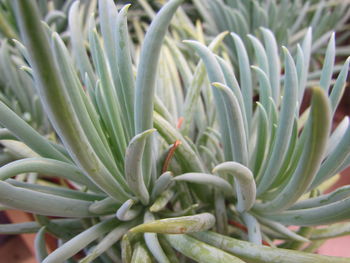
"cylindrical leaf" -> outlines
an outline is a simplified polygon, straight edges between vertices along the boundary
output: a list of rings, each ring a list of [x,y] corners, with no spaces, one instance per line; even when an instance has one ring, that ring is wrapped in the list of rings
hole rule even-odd
[[[195,232],[202,231],[209,229],[214,226],[215,222],[215,217],[208,213],[203,213],[197,215],[163,219],[157,220],[137,226],[130,230],[132,232],[149,232],[156,233],[175,234],[179,234]]]

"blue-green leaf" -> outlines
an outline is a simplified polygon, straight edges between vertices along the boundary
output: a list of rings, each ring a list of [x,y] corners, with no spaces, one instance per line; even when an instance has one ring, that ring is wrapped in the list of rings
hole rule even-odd
[[[135,83],[133,71],[132,66],[131,55],[128,31],[127,20],[127,12],[130,5],[125,5],[120,11],[117,17],[114,33],[115,42],[117,43],[116,48],[116,55],[120,80],[123,99],[121,105],[125,112],[127,116],[125,119],[127,120],[126,125],[130,126],[129,127],[129,131],[131,136],[135,136],[134,117],[134,103]]]
[[[240,82],[241,89],[245,107],[245,112],[247,117],[248,129],[247,134],[249,134],[251,124],[252,114],[252,100],[253,94],[252,79],[249,60],[247,52],[244,44],[242,40],[239,36],[234,33],[230,33],[234,41],[238,59],[239,66]]]
[[[274,100],[276,105],[279,105],[280,93],[279,95],[280,85],[280,76],[281,68],[280,64],[278,48],[276,40],[273,33],[268,29],[264,28],[260,28],[263,35],[265,46],[267,56],[269,59],[269,74],[272,91],[272,96]]]
[[[194,233],[190,235],[194,237],[203,242],[237,256],[246,260],[249,262],[264,263],[293,263],[297,262],[302,263],[312,263],[316,262],[329,263],[347,263],[349,259],[345,258],[333,257],[320,255],[299,251],[269,247],[267,246],[256,245],[252,243],[236,239],[223,235],[207,231],[209,232],[204,232]]]
[[[159,263],[170,263],[170,261],[165,253],[162,248],[158,239],[158,238],[157,234],[153,233],[144,233],[144,236],[145,242],[148,248],[152,254]],[[144,218],[145,223],[147,222],[151,222],[155,220],[154,216],[150,213],[146,211]]]
[[[171,0],[160,10],[151,24],[145,36],[140,56],[140,60],[138,66],[136,81],[134,112],[135,116],[135,135],[153,127],[153,119],[154,97],[158,61],[159,59],[162,42],[171,19],[179,5],[182,3],[182,0]],[[147,184],[150,180],[151,174],[151,170],[152,152],[151,141],[147,141],[145,148],[145,154],[143,160],[143,176]]]
[[[26,158],[9,163],[5,165],[0,168],[0,180],[5,180],[9,178],[17,175],[23,173],[35,172],[44,174],[48,176],[53,176],[68,179],[86,186],[92,190],[100,191],[93,182],[87,177],[84,174],[79,168],[71,164],[56,160],[52,159],[42,158]]]
[[[126,180],[129,186],[137,197],[138,197],[143,204],[148,204],[149,200],[149,194],[145,184],[143,175],[142,166],[142,159],[144,155],[144,151],[147,138],[156,130],[154,129],[149,129],[137,135],[132,139],[127,148],[125,156],[125,168]]]
[[[227,195],[232,195],[233,190],[230,184],[225,180],[217,176],[209,174],[199,173],[184,173],[186,174],[179,175],[173,178],[173,181],[183,181],[193,183],[208,185],[216,187],[221,190]]]
[[[32,213],[51,216],[70,217],[88,217],[97,216],[89,212],[88,208],[92,202],[80,200],[62,197],[44,193],[42,193],[31,190],[15,187],[8,183],[0,181],[0,188],[1,194],[0,199],[0,203],[5,206],[26,211]]]
[[[124,223],[119,225],[114,229],[109,232],[92,250],[92,251],[87,254],[84,258],[79,261],[79,263],[87,263],[91,262],[111,247],[117,242],[121,239],[121,238],[128,230],[131,227],[136,223],[132,222],[127,222],[129,223]]]
[[[35,240],[35,245],[34,243],[35,249],[35,255],[38,262],[41,262],[47,257],[48,253],[46,247],[45,236],[46,228],[44,227],[42,227],[38,232],[36,235]]]
[[[241,164],[234,162],[226,162],[218,165],[213,169],[213,173],[218,173],[222,175],[226,174],[235,177],[235,184],[238,201],[237,206],[237,210],[240,212],[248,211],[254,204],[256,196],[256,188],[253,174],[249,169]]]
[[[333,33],[329,41],[326,52],[320,81],[320,86],[327,92],[328,92],[332,78],[335,56],[335,34]]]
[[[312,226],[329,224],[341,221],[350,219],[350,198],[348,197],[346,198],[326,205],[304,209],[292,210],[288,210],[277,213],[268,213],[270,214],[265,216],[271,220],[277,221],[283,224],[293,225],[308,226]]]
[[[160,194],[163,192],[171,185],[173,176],[171,172],[165,172],[156,180],[153,187],[151,196],[153,200]]]
[[[98,157],[88,141],[85,133],[80,124],[70,99],[65,91],[63,81],[59,73],[57,75],[56,65],[45,33],[41,23],[37,8],[33,1],[16,1],[17,18],[24,40],[29,52],[34,73],[37,84],[37,88],[48,115],[56,130],[73,159],[75,160],[88,176],[92,178],[100,188],[107,192],[117,200],[125,200],[129,197],[124,190],[106,168]]]
[[[330,96],[331,103],[333,115],[338,105],[343,94],[344,90],[346,86],[346,80],[348,75],[350,60],[350,56],[345,62],[340,72],[332,90]]]
[[[115,218],[103,221],[95,225],[84,231],[65,243],[60,247],[51,253],[43,262],[44,263],[61,262],[73,256],[89,244],[101,236],[110,231],[117,226],[119,222]]]
[[[262,44],[259,40],[259,39],[249,34],[248,37],[251,41],[254,49],[256,60],[257,58],[257,64],[260,69],[269,77],[269,68],[267,55],[265,50]]]
[[[198,262],[207,263],[245,263],[241,259],[223,251],[214,246],[211,246],[194,238],[187,235],[166,235],[165,237],[172,247],[186,256]]]
[[[242,217],[246,226],[247,226],[248,236],[249,241],[255,244],[260,245],[261,245],[262,241],[262,234],[260,229],[260,225],[258,221],[255,217],[250,214],[246,212],[244,212],[243,214],[242,212]]]
[[[315,178],[310,187],[311,188],[315,187],[321,183],[328,179],[332,176],[336,174],[339,168],[345,160],[346,160],[350,153],[350,126],[349,126],[334,150],[330,154],[323,162]]]
[[[244,165],[248,165],[248,158],[247,132],[244,126],[244,121],[241,109],[239,103],[232,90],[226,86],[220,83],[213,83],[212,85],[219,90],[222,94],[222,98],[224,99],[227,117],[226,118],[228,122],[227,125],[229,129],[229,133],[231,145],[231,151],[233,155],[233,160],[238,162]]]
[[[206,67],[208,76],[211,83],[217,82],[225,84],[224,76],[219,64],[214,55],[207,47],[200,43],[195,41],[185,41],[185,43],[189,45],[195,49],[198,53]],[[228,160],[232,160],[231,143],[228,126],[229,120],[227,119],[227,115],[225,107],[225,103],[223,95],[218,90],[214,89],[214,94],[216,106],[218,114],[219,123],[221,131],[222,140],[225,154],[225,156]]]
[[[321,164],[326,147],[326,146],[331,124],[331,111],[328,98],[324,91],[320,88],[312,88],[313,93],[311,105],[311,115],[309,121],[304,129],[305,135],[305,144],[301,146],[303,148],[301,156],[297,166],[288,183],[278,195],[278,196],[269,202],[262,204],[257,204],[257,208],[263,213],[268,213],[268,211],[275,211],[290,207],[308,188],[312,182]]]
[[[350,196],[350,186],[344,186],[335,190],[330,193],[321,195],[317,197],[311,198],[298,202],[291,207],[290,206],[290,210],[295,210],[311,208],[317,207],[329,204],[346,198]]]
[[[260,182],[258,184],[258,195],[264,193],[271,185],[274,181],[282,165],[288,149],[288,145],[293,129],[293,121],[297,104],[298,86],[296,68],[293,59],[286,48],[284,48],[285,56],[285,67],[286,75],[284,92],[276,134],[276,138],[274,142],[272,151],[269,160],[268,165],[265,170]]]
[[[10,131],[18,138],[23,142],[27,144],[30,148],[39,154],[44,157],[60,160],[61,161],[70,162],[68,158],[63,155],[53,147],[47,139],[42,136],[29,125],[9,108],[0,100],[0,123]]]
[[[82,14],[79,11],[79,1],[75,1],[72,5],[69,12],[69,27],[72,46],[72,49],[74,56],[77,60],[77,65],[80,71],[81,76],[84,77],[86,73],[91,83],[95,83],[96,79],[95,74],[93,69],[86,51],[84,41],[84,37],[82,31],[82,27],[80,19]]]

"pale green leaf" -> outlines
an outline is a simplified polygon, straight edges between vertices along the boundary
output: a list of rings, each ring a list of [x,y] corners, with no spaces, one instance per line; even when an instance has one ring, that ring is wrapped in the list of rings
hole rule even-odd
[[[240,212],[248,211],[254,204],[256,196],[256,188],[253,174],[249,169],[241,164],[234,162],[226,162],[218,165],[213,169],[213,173],[218,173],[223,176],[225,174],[235,177],[235,184],[238,201],[237,204],[237,210]]]
[[[213,186],[216,187],[222,191],[227,195],[232,195],[233,191],[233,189],[229,183],[225,180],[217,176],[209,174],[199,173],[184,173],[186,174],[178,175],[171,180],[176,181],[182,181],[186,182],[195,183]]]
[[[190,258],[198,262],[209,263],[242,263],[245,262],[236,257],[219,249],[215,246],[211,246],[192,237],[185,235],[165,235],[166,239],[171,245],[173,247],[178,251]]]
[[[168,234],[178,234],[189,233],[208,230],[214,226],[215,222],[215,218],[212,214],[206,213],[202,213],[196,215],[171,218],[161,219],[139,225],[131,229],[130,232],[134,233],[143,232],[159,233]]]
[[[101,236],[110,231],[114,229],[119,223],[116,219],[113,218],[108,220],[101,222],[91,227],[77,235],[73,238],[65,243],[50,254],[44,259],[43,263],[57,263],[70,258],[73,256],[86,246]]]
[[[149,129],[135,136],[131,141],[128,146],[126,150],[125,157],[125,168],[126,180],[129,186],[137,197],[138,197],[143,204],[148,204],[149,200],[149,194],[145,184],[144,177],[142,169],[142,160],[144,156],[144,151],[147,138],[156,130],[154,129]]]

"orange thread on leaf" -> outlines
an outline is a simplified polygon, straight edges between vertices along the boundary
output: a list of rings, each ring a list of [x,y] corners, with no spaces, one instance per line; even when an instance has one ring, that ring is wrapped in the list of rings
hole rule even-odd
[[[162,169],[162,173],[166,172],[167,170],[172,157],[173,157],[174,154],[176,149],[180,144],[181,146],[181,142],[180,140],[176,140],[172,147],[170,149],[168,153],[164,162],[163,168]]]
[[[177,129],[180,129],[184,120],[184,117],[180,117],[178,120],[177,125]]]
[[[234,226],[244,231],[244,232],[248,232],[247,231],[246,225],[245,227],[244,225],[232,220],[230,220],[228,221],[229,225],[230,225]]]
[[[228,224],[238,228],[242,230],[246,233],[248,232],[247,227],[242,224],[241,224],[238,222],[232,220],[228,220]],[[270,245],[267,241],[263,240],[262,239],[262,244],[266,246],[270,246]]]

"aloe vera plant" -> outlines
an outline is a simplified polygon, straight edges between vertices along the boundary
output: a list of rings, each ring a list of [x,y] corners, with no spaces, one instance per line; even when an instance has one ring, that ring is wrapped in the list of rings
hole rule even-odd
[[[350,59],[346,61],[330,92],[334,60],[334,36],[329,41],[319,87],[313,87],[311,106],[300,116],[300,106],[307,83],[310,54],[311,35],[307,33],[302,46],[298,46],[295,58],[283,47],[284,61],[280,61],[279,50],[266,48],[256,39],[261,51],[255,54],[258,63],[252,67],[243,41],[238,35],[223,33],[213,40],[209,47],[197,41],[189,40],[178,46],[178,37],[166,32],[171,19],[182,1],[170,0],[158,13],[144,36],[140,51],[132,50],[127,28],[128,4],[118,11],[112,0],[99,0],[99,27],[94,14],[90,14],[86,42],[80,28],[81,7],[78,2],[73,3],[69,12],[70,51],[58,34],[41,22],[34,0],[15,0],[16,17],[23,41],[22,53],[26,54],[37,93],[52,125],[62,144],[52,141],[41,135],[4,103],[0,102],[0,122],[9,141],[20,142],[30,153],[0,168],[0,203],[3,209],[12,208],[35,214],[35,222],[1,225],[0,232],[13,234],[35,232],[38,262],[178,262],[190,259],[200,262],[350,262],[345,258],[329,257],[298,251],[305,244],[315,245],[320,240],[350,233],[348,224],[338,223],[323,229],[314,229],[319,225],[327,225],[349,219],[349,188],[344,187],[324,195],[320,186],[349,165],[349,121],[346,117],[331,134],[331,121],[344,90]],[[239,50],[239,82],[235,77],[226,48],[220,44],[226,35],[235,43],[230,48]],[[48,255],[45,245],[45,232],[59,239],[58,248]],[[36,179],[28,181],[12,180],[15,175],[33,172],[39,174]],[[59,177],[61,183],[44,184],[42,177]],[[275,42],[274,34],[267,29],[261,29],[270,42]],[[273,244],[274,239],[285,240],[280,249]],[[302,226],[298,232],[288,229],[290,225]],[[188,53],[189,48],[195,50],[201,60]],[[84,258],[73,257],[83,248]],[[275,59],[271,62],[267,60],[268,54]],[[255,94],[259,95],[257,101],[252,100]]]

